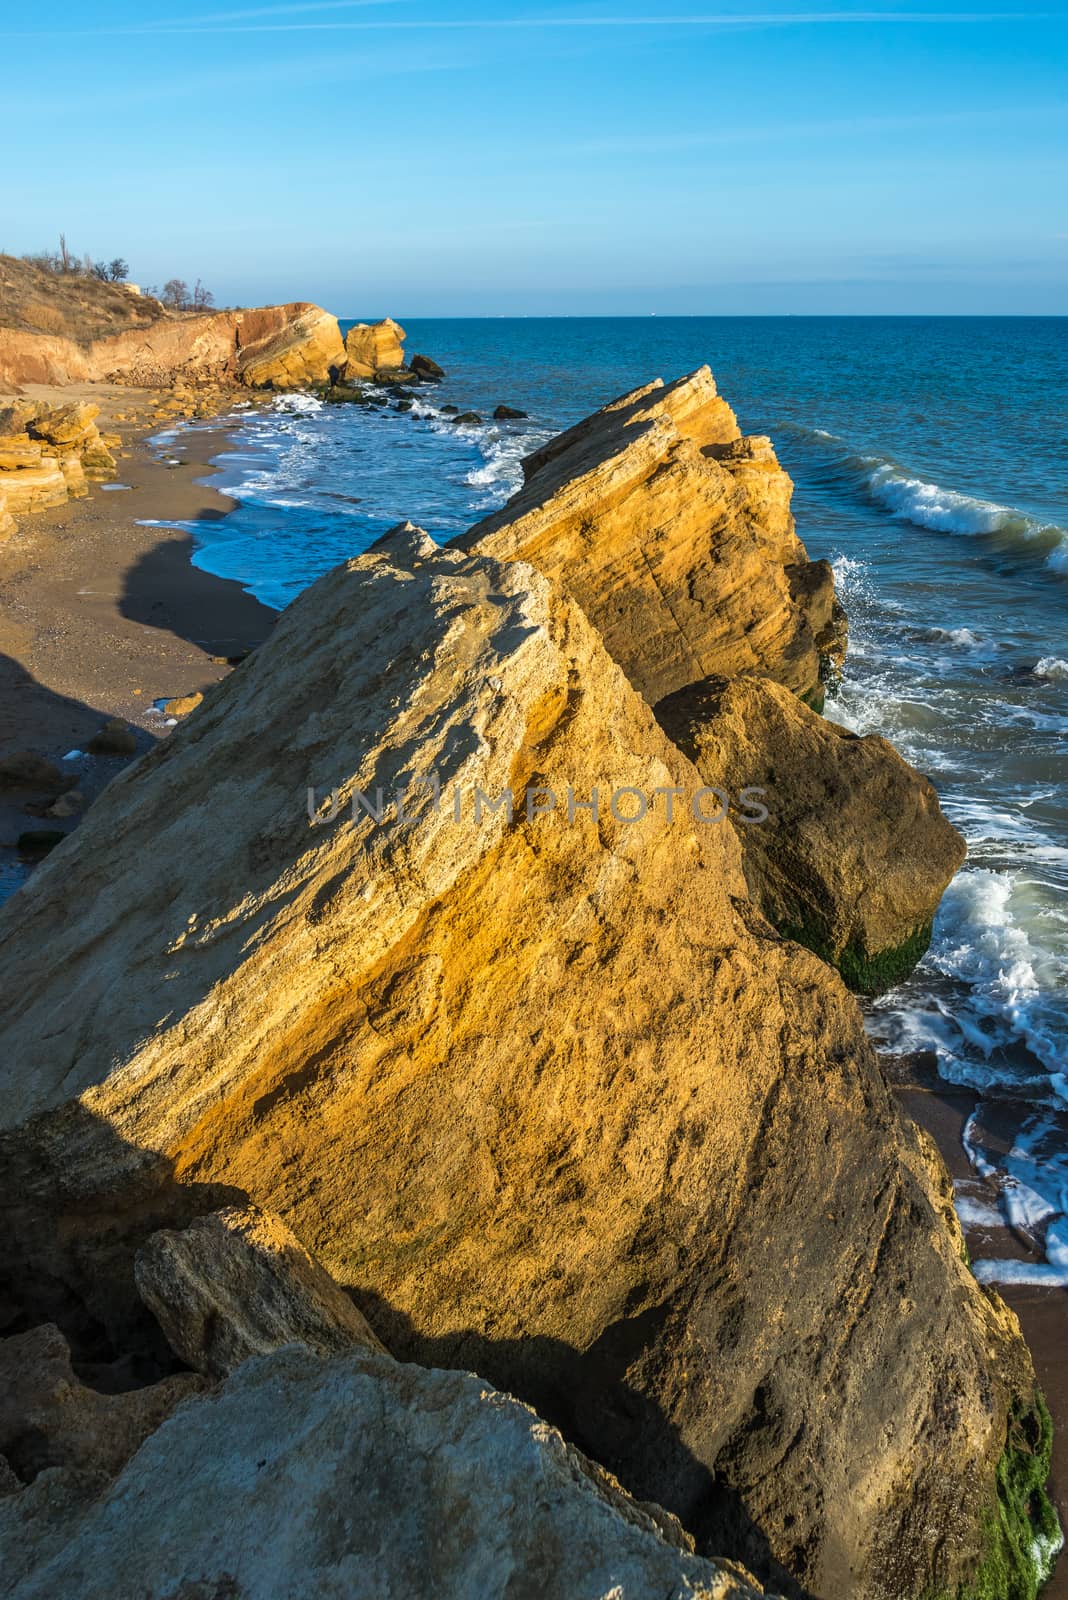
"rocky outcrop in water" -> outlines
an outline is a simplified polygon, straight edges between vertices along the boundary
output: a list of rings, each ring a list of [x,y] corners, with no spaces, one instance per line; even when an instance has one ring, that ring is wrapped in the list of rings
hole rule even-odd
[[[404,331],[391,317],[372,324],[358,323],[349,329],[345,337],[346,356],[343,376],[350,380],[370,379],[382,371],[394,371],[406,368],[403,343],[406,336]]]
[[[789,512],[792,485],[765,437],[741,437],[734,415],[706,367],[667,386],[656,383],[623,397],[545,445],[524,461],[525,484],[503,509],[474,526],[461,542],[500,559],[526,559],[571,591],[632,683],[652,703],[710,673],[761,672],[815,702],[822,701],[821,667],[842,655],[844,620],[834,602],[832,575],[825,562],[810,564]]]
[[[932,919],[945,888],[965,858],[965,841],[942,814],[934,788],[880,736],[859,737],[814,713],[786,689],[767,679],[747,677],[703,680],[661,701],[655,711],[662,725],[710,784],[736,795],[749,785],[757,788],[771,814],[765,823],[739,825],[747,883],[753,900],[776,927],[838,967],[852,988],[869,994],[883,991],[907,976],[929,944]]]
[[[0,1260],[17,1316],[59,1321],[78,1349],[148,1347],[152,1330],[136,1289],[135,1258],[156,1231],[249,1199],[276,1212],[344,1288],[394,1355],[427,1366],[469,1367],[532,1404],[640,1499],[655,1500],[679,1517],[703,1551],[743,1562],[774,1589],[828,1599],[950,1592],[1019,1547],[1041,1461],[1041,1415],[1017,1323],[995,1295],[977,1286],[944,1219],[944,1172],[915,1129],[902,1121],[863,1033],[855,1003],[827,964],[776,934],[750,900],[733,826],[704,821],[708,786],[665,734],[632,682],[643,677],[634,627],[614,635],[626,675],[566,588],[519,560],[441,548],[407,527],[314,585],[281,618],[271,637],[157,748],[116,780],[0,918]],[[662,582],[692,567],[700,541],[675,479],[703,486],[726,550],[742,557],[738,582],[776,599],[775,625],[734,648],[809,683],[819,660],[812,629],[792,598],[786,566],[803,562],[783,494],[762,449],[739,452],[753,478],[735,478],[714,452],[735,442],[709,379],[676,387],[669,415],[643,416],[644,400],[625,406],[634,426],[539,526],[579,528],[593,473],[623,491],[603,525],[622,537],[625,504]],[[310,1414],[365,1416],[346,1356],[340,1367],[249,1366],[199,1422],[188,1405],[136,1459],[131,1492],[93,1522],[105,1571],[133,1505],[152,1520],[180,1515],[162,1502],[199,1461],[259,1460],[281,1426],[284,1500],[233,1507],[237,1526],[278,1522],[293,1506],[286,1461],[320,1481],[302,1453]],[[712,586],[691,613],[704,633],[672,633],[655,586],[639,578],[653,685],[695,659],[728,654]],[[610,578],[582,568],[606,639],[613,581],[626,606],[622,554]],[[484,1525],[473,1512],[456,1559],[484,1559]],[[411,1404],[427,1374],[393,1378]],[[201,1499],[186,1500],[182,1527],[199,1528]],[[563,471],[550,446],[530,476]],[[667,443],[658,489],[650,436]],[[137,1579],[161,1582],[146,1545]],[[665,510],[658,547],[649,497]],[[728,585],[727,613],[749,615]]]

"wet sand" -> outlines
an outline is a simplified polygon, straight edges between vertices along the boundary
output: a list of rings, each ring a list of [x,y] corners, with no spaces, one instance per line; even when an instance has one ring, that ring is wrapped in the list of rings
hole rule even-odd
[[[1049,1492],[1056,1506],[1063,1530],[1068,1529],[1068,1290],[998,1284],[997,1290],[1017,1314],[1034,1362],[1036,1374],[1050,1410],[1054,1427],[1053,1461]],[[980,1195],[986,1181],[978,1178],[970,1165],[961,1140],[964,1125],[977,1103],[976,1095],[948,1088],[899,1087],[895,1090],[902,1108],[935,1138],[952,1178],[967,1185],[967,1191]],[[970,1256],[1042,1260],[1026,1241],[1005,1228],[996,1231],[964,1227]],[[1050,1582],[1042,1592],[1044,1600],[1068,1600],[1068,1552],[1062,1552]],[[996,1189],[987,1184],[989,1201],[996,1199]]]

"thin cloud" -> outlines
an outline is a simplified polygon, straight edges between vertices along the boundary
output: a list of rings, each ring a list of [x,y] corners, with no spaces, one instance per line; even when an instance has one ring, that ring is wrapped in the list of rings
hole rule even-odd
[[[611,136],[568,144],[571,153],[599,156],[668,154],[747,142],[801,138],[899,131],[915,128],[962,125],[1002,118],[1015,119],[1063,115],[1068,109],[1068,103],[1046,105],[1024,105],[995,108],[984,106],[966,110],[818,120],[743,128],[731,128],[691,134],[631,135]]]
[[[192,23],[197,27],[304,13],[349,10],[371,6],[410,3],[410,0],[300,0],[300,3],[279,4],[248,9],[215,12],[193,17],[165,18],[144,25],[139,31],[165,30],[171,28],[188,28]]]
[[[260,13],[216,14],[131,27],[65,31],[62,36],[142,36],[185,34],[408,31],[479,31],[636,28],[767,27],[897,24],[978,24],[1008,20],[1014,22],[1039,20],[1057,15],[1048,11],[895,12],[882,11],[767,13],[714,13],[626,16],[544,16],[516,17],[341,20],[298,22],[239,22],[226,17],[280,14],[367,4],[390,4],[396,0],[323,0],[323,5],[311,0],[306,4],[266,9]],[[54,29],[46,32],[15,31],[7,37],[31,38],[56,37]]]

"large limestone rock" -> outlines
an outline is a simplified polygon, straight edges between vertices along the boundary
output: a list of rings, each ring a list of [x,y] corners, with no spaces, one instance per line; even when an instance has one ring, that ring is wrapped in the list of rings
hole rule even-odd
[[[236,372],[242,382],[254,388],[291,389],[329,381],[332,370],[345,360],[345,351],[336,319],[315,305],[302,305],[282,308],[287,314],[276,327],[270,312],[278,308],[240,313],[236,328],[237,351]]]
[[[28,424],[29,438],[43,441],[43,446],[59,460],[60,468],[66,476],[69,494],[86,493],[85,474],[97,480],[106,480],[114,475],[118,463],[101,436],[95,420],[99,414],[99,406],[88,403],[74,403],[56,408],[38,406],[35,414]]]
[[[858,1600],[947,1591],[972,1578],[1008,1525],[1019,1542],[1029,1525],[1025,1495],[999,1510],[996,1468],[1012,1429],[1038,1425],[1032,1371],[1013,1316],[963,1265],[916,1131],[900,1120],[845,987],[816,956],[778,937],[749,902],[734,829],[696,821],[691,801],[704,780],[658,726],[575,603],[525,562],[469,555],[407,529],[321,580],[284,613],[270,639],[152,753],[122,773],[0,917],[0,974],[6,1053],[0,1065],[0,1262],[24,1318],[54,1316],[80,1341],[104,1329],[119,1348],[143,1336],[132,1258],[148,1233],[246,1198],[277,1212],[359,1305],[395,1356],[476,1370],[527,1400],[635,1493],[676,1513],[706,1551],[740,1560],[777,1589]],[[249,1369],[259,1420],[287,1391]],[[343,1431],[349,1400],[333,1391],[322,1414]],[[517,806],[475,812],[474,789]],[[202,1462],[216,1441],[190,1426]],[[184,1454],[156,1482],[183,1482]],[[407,821],[388,802],[397,786],[407,793]],[[109,1528],[142,1503],[122,1497]],[[440,782],[440,807],[413,779]]]
[[[345,375],[346,379],[369,379],[381,370],[398,370],[405,366],[403,344],[406,332],[390,317],[372,324],[358,323],[348,330],[345,339],[346,360]]]
[[[325,1356],[358,1344],[381,1351],[382,1347],[360,1312],[281,1220],[252,1207],[231,1208],[197,1219],[185,1231],[162,1231],[150,1237],[137,1256],[134,1273],[140,1295],[156,1316],[173,1350],[191,1367],[213,1376],[224,1376],[252,1355],[267,1353],[289,1342],[301,1342]]]
[[[0,1542],[5,1550],[5,1592],[17,1600],[106,1600],[135,1595],[141,1600],[290,1600],[297,1595],[379,1600],[384,1596],[439,1596],[446,1600],[640,1600],[669,1595],[681,1600],[758,1600],[763,1591],[735,1565],[697,1558],[681,1529],[657,1508],[640,1506],[527,1408],[472,1376],[400,1365],[383,1355],[356,1352],[325,1362],[307,1350],[292,1346],[244,1365],[216,1396],[189,1402],[159,1428],[106,1491],[78,1499],[51,1473],[0,1499]]]
[[[100,407],[92,403],[78,402],[56,408],[38,407],[27,422],[30,435],[47,443],[56,455],[79,454],[86,444],[99,437],[95,419],[100,415]]]
[[[761,789],[768,818],[739,825],[746,877],[753,899],[774,925],[837,966],[853,989],[876,994],[904,978],[928,946],[933,916],[947,884],[965,859],[966,842],[942,814],[934,787],[876,734],[861,738],[813,713],[787,690],[769,680],[743,677],[732,680],[707,679],[661,701],[655,711],[664,729],[696,765],[706,782],[736,796],[749,785]]]
[[[40,454],[35,465],[0,473],[0,480],[5,496],[8,513],[20,514],[47,509],[65,503],[68,498],[67,482],[58,458],[54,455]]]
[[[528,560],[570,590],[601,634],[613,658],[650,703],[710,673],[763,672],[810,699],[821,700],[821,657],[841,655],[840,616],[833,610],[833,581],[826,563],[809,564],[789,511],[792,486],[766,438],[741,438],[734,415],[705,367],[667,386],[657,383],[625,396],[551,441],[524,461],[525,484],[503,509],[475,525],[460,543],[498,558]]]

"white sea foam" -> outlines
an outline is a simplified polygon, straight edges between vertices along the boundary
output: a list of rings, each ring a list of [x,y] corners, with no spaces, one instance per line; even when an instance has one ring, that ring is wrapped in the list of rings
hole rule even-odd
[[[276,395],[272,403],[272,410],[286,414],[315,414],[323,409],[324,402],[314,395],[297,392]]]
[[[1004,1218],[998,1209],[987,1200],[980,1199],[963,1192],[962,1183],[972,1180],[958,1180],[954,1186],[954,1206],[963,1228],[971,1230],[998,1231],[1004,1227]]]
[[[1046,1287],[1068,1287],[1068,1219],[1062,1218],[1047,1227],[1044,1243],[1045,1262],[1037,1262],[1014,1259],[987,1258],[973,1261],[972,1271],[979,1282]]]
[[[1065,980],[1064,962],[1035,943],[1029,931],[1028,881],[1023,874],[972,868],[961,872],[946,891],[939,913],[935,939],[928,962],[945,975],[963,981],[970,989],[970,1015],[958,1013],[955,1022],[971,1048],[966,1062],[962,1053],[954,1052],[952,1066],[977,1088],[990,1087],[991,1077],[976,1069],[976,1055],[989,1062],[999,1048],[1012,1043],[1023,1044],[1051,1075],[1049,1082],[1057,1099],[1055,1076],[1065,1072],[1065,1043],[1046,997]]]
[[[976,649],[984,646],[984,642],[969,627],[947,628],[936,626],[922,630],[921,637],[924,642],[941,643],[964,649]]]
[[[907,473],[890,460],[871,457],[860,459],[866,468],[865,485],[873,499],[917,525],[935,531],[966,534],[994,533],[1009,519],[1027,521],[1006,507],[947,488]]]
[[[1042,554],[1051,569],[1068,573],[1068,530],[1058,524],[1047,523],[1017,508],[941,485],[914,472],[885,454],[855,452],[845,440],[822,429],[799,431],[833,450],[834,470],[865,497],[920,528],[962,536],[996,535]]]
[[[532,429],[506,430],[494,427],[473,431],[480,432],[479,446],[484,463],[467,474],[465,481],[471,487],[488,491],[480,506],[496,506],[502,498],[508,499],[521,488],[523,481],[522,460],[552,436],[549,431]]]
[[[1035,677],[1053,680],[1059,680],[1068,679],[1068,661],[1051,656],[1047,656],[1040,659],[1032,670]]]
[[[869,566],[864,562],[840,552],[832,561],[836,590],[841,598],[864,596],[869,597],[871,590],[871,576]]]
[[[980,1111],[971,1114],[961,1135],[965,1150],[976,1171],[997,1184],[1000,1210],[1005,1221],[1017,1237],[1027,1240],[1047,1258],[1043,1262],[1014,1259],[979,1259],[972,1266],[979,1282],[1068,1287],[1068,1154],[1065,1150],[1063,1132],[1041,1115],[1027,1115],[1016,1130],[1009,1150],[992,1155],[985,1145]],[[958,1203],[963,1226],[972,1226]]]

